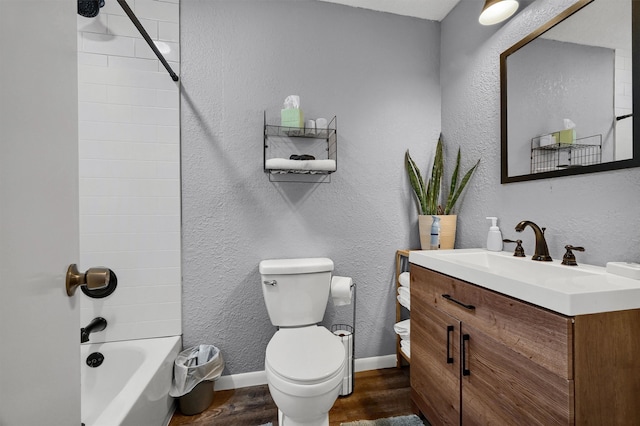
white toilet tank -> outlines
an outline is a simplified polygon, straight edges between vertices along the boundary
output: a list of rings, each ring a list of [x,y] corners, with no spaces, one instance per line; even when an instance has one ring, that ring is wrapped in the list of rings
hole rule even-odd
[[[286,327],[316,324],[322,321],[326,308],[330,291],[331,281],[331,273],[334,267],[332,260],[327,258],[301,258],[297,259],[274,259],[260,261],[259,268],[264,299],[272,325]]]

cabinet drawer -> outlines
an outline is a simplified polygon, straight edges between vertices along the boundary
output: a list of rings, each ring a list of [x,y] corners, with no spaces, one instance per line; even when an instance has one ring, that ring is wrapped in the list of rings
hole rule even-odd
[[[494,292],[412,264],[411,269],[411,304],[414,305],[414,297],[454,317],[512,348],[516,352],[565,379],[573,379],[573,331],[572,318],[564,316]]]

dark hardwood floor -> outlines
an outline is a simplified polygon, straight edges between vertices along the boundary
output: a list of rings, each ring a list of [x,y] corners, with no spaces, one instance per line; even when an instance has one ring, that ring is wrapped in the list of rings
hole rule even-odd
[[[338,398],[331,411],[329,417],[331,426],[338,426],[343,422],[358,420],[367,420],[412,414],[412,405],[410,396],[409,367],[366,371],[356,373],[353,394]],[[269,393],[267,384],[233,390],[215,391],[213,402],[207,410],[200,414],[192,416],[184,416],[177,410],[168,426],[194,425],[199,426],[256,426],[269,422],[277,426],[277,409]]]

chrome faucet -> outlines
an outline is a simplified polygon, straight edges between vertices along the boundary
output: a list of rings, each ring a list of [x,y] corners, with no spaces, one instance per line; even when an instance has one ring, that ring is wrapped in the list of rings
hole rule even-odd
[[[107,325],[107,321],[101,317],[96,317],[85,327],[81,329],[81,343],[85,343],[89,341],[89,337],[91,333],[101,331],[105,329]]]
[[[532,260],[541,261],[553,261],[549,253],[547,244],[545,239],[544,232],[546,228],[541,228],[537,225],[531,221],[525,220],[517,224],[515,228],[516,232],[522,232],[526,226],[530,226],[533,230],[535,234],[536,241],[535,248],[535,252],[533,256],[532,255]]]

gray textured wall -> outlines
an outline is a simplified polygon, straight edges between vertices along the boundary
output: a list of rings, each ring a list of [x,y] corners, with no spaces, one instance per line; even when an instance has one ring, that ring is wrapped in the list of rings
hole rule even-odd
[[[240,1],[182,0],[181,7],[183,266],[183,325],[185,345],[211,343],[221,347],[229,374],[262,370],[266,345],[274,332],[264,306],[258,271],[259,260],[270,258],[326,256],[335,260],[335,274],[353,277],[358,286],[357,358],[394,354],[395,338],[392,327],[395,318],[394,255],[397,248],[418,247],[417,217],[403,165],[405,149],[426,169],[440,130],[440,23],[313,1]],[[263,109],[267,109],[277,124],[281,102],[289,94],[299,94],[307,118],[338,116],[338,169],[329,184],[271,183],[262,170]],[[326,324],[350,320],[351,308],[330,308],[324,320]]]
[[[538,0],[500,28],[484,28],[471,23],[477,19],[482,3],[463,0],[443,21],[441,29],[442,123],[443,133],[463,146],[463,152],[473,157],[482,156],[481,166],[472,182],[461,210],[458,226],[458,248],[485,246],[488,225],[485,216],[499,216],[504,237],[515,237],[514,225],[521,220],[528,219],[548,228],[546,233],[551,255],[556,258],[562,258],[565,244],[584,245],[587,252],[577,254],[578,261],[602,266],[608,261],[638,261],[640,240],[640,168],[500,185],[500,113],[499,54],[570,4],[571,0]],[[521,234],[527,254],[533,253],[534,241],[532,230],[527,229]]]

